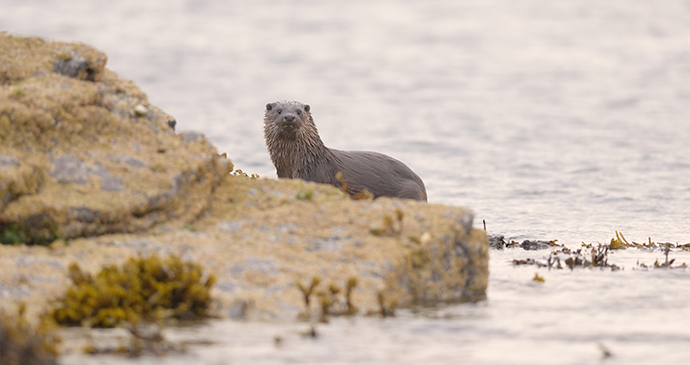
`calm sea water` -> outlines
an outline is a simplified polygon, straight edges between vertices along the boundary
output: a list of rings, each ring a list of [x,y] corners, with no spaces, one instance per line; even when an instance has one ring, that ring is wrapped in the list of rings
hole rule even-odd
[[[518,240],[529,238],[556,239],[574,248],[581,242],[604,242],[621,230],[629,240],[690,243],[690,2],[686,0],[536,1],[482,0],[450,1],[366,1],[334,2],[310,1],[97,1],[0,0],[0,29],[14,33],[88,43],[108,53],[108,68],[138,83],[152,102],[178,119],[178,129],[201,131],[242,170],[275,178],[261,135],[264,104],[278,100],[298,100],[309,104],[326,145],[340,149],[366,149],[387,153],[407,163],[426,181],[430,202],[467,206],[476,210],[478,226],[485,219],[489,232]],[[408,314],[392,321],[363,320],[335,322],[322,328],[324,335],[314,342],[286,335],[285,345],[278,349],[272,343],[273,336],[298,331],[299,325],[219,323],[191,334],[216,333],[217,345],[201,348],[193,355],[207,363],[419,363],[594,363],[601,358],[600,342],[614,354],[606,363],[690,362],[689,270],[632,270],[638,260],[649,264],[663,257],[659,252],[628,251],[611,256],[625,271],[559,271],[511,266],[513,257],[545,257],[545,252],[492,251],[489,300],[478,305],[453,306],[426,316]],[[547,278],[543,285],[531,282],[535,270]],[[688,254],[674,253],[679,261],[690,262]]]

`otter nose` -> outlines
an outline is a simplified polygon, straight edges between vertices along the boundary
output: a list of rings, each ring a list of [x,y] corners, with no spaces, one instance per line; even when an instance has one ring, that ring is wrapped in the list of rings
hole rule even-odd
[[[295,120],[295,116],[293,115],[285,115],[283,118],[285,122],[289,123],[293,123]]]

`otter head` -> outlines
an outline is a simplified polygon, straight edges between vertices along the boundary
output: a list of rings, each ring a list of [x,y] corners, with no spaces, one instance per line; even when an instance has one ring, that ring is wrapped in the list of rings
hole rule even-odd
[[[293,178],[301,176],[304,171],[308,171],[317,160],[322,159],[327,150],[320,138],[310,112],[310,106],[294,101],[281,101],[267,104],[264,121],[264,136],[269,153],[277,171],[278,177],[283,178]]]
[[[313,122],[310,113],[310,106],[302,103],[292,101],[290,102],[278,102],[270,103],[266,105],[265,123],[267,128],[273,129],[283,135],[290,135],[296,133],[305,126],[313,126]]]

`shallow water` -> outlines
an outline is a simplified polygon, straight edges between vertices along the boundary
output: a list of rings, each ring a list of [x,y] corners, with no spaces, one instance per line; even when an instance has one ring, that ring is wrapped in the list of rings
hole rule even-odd
[[[264,104],[285,99],[309,103],[325,144],[338,149],[367,149],[387,153],[409,164],[425,181],[431,202],[467,206],[476,210],[478,226],[486,219],[488,232],[516,239],[556,239],[568,245],[609,240],[618,229],[630,240],[687,243],[690,208],[690,2],[680,0],[657,3],[641,0],[581,1],[354,1],[343,3],[308,1],[120,1],[116,2],[0,0],[0,29],[22,34],[89,43],[109,54],[108,68],[140,85],[153,103],[177,118],[179,130],[201,130],[244,171],[276,177],[261,138]],[[688,270],[634,270],[636,259],[649,264],[662,257],[662,253],[630,250],[613,254],[611,259],[625,271],[559,271],[511,266],[511,259],[524,255],[543,258],[548,252],[492,251],[489,300],[482,304],[452,306],[435,315],[449,314],[450,319],[431,319],[410,314],[394,320],[337,321],[321,329],[325,335],[315,341],[288,338],[281,349],[273,348],[272,337],[301,325],[217,323],[196,333],[218,333],[223,340],[196,353],[208,363],[287,362],[406,362],[447,363],[466,358],[475,363],[591,363],[600,359],[599,341],[615,353],[606,363],[690,361]],[[547,279],[543,285],[531,282],[535,270]],[[687,254],[678,251],[676,259],[690,263]]]
[[[684,269],[644,271],[635,264],[639,261],[650,265],[656,258],[663,262],[663,255],[634,250],[619,251],[610,255],[610,260],[625,268],[614,272],[608,270],[538,270],[533,266],[511,267],[511,259],[548,256],[548,252],[493,251],[490,266],[492,274],[488,300],[477,304],[456,305],[417,313],[399,311],[397,317],[385,319],[360,317],[353,320],[337,318],[326,325],[316,325],[317,339],[302,336],[310,327],[302,323],[246,323],[234,321],[222,321],[206,326],[178,329],[165,334],[172,341],[209,341],[210,345],[189,346],[187,355],[159,359],[143,358],[133,362],[139,364],[289,364],[293,363],[312,364],[443,364],[456,363],[479,364],[591,364],[600,362],[608,364],[681,364],[690,362],[688,319],[690,315],[690,297],[688,271]],[[67,356],[64,364],[87,364],[94,359],[84,356]],[[99,358],[99,364],[121,364],[121,357]],[[675,253],[676,259],[690,264],[690,252]],[[542,284],[530,280],[537,270],[545,280]],[[604,361],[601,346],[613,355]],[[281,337],[280,347],[275,344],[275,337]]]

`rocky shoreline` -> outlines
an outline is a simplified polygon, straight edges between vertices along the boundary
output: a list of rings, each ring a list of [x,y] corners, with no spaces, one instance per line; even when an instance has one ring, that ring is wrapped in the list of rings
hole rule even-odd
[[[25,302],[29,316],[42,312],[47,299],[55,297],[68,285],[68,266],[74,262],[92,273],[104,265],[119,263],[137,254],[174,254],[200,263],[218,279],[211,293],[221,316],[266,320],[295,319],[299,313],[318,311],[316,302],[307,309],[297,283],[307,283],[317,278],[325,286],[346,287],[349,279],[357,280],[351,296],[361,315],[377,309],[382,301],[401,307],[449,302],[478,301],[484,299],[488,278],[488,242],[484,231],[473,228],[473,214],[469,209],[387,198],[355,201],[334,187],[295,180],[255,179],[233,172],[233,164],[198,133],[175,134],[173,118],[149,103],[145,94],[135,85],[105,68],[107,56],[89,46],[0,33],[0,241],[0,308],[10,310]]]

